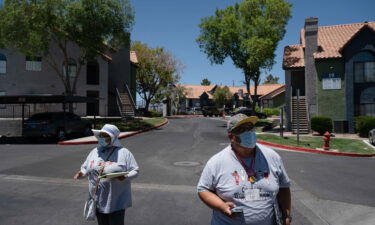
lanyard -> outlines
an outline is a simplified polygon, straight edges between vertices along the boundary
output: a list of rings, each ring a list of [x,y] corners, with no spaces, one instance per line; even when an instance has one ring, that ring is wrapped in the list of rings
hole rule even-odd
[[[246,173],[248,177],[248,181],[251,181],[249,182],[254,183],[256,180],[254,166],[255,168],[255,156],[252,158],[251,163],[251,167],[248,167],[244,161],[240,158],[236,151],[233,150],[233,147],[232,150],[234,153],[237,159],[243,167],[246,172]]]

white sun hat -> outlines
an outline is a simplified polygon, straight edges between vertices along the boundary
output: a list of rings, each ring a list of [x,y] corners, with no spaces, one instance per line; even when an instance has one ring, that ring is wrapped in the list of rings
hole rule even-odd
[[[109,124],[105,124],[101,129],[102,130],[98,130],[92,129],[92,131],[95,137],[98,139],[101,132],[105,133],[109,135],[111,139],[111,143],[110,144],[111,146],[122,147],[122,145],[119,140],[118,137],[120,134],[120,130],[114,125]]]

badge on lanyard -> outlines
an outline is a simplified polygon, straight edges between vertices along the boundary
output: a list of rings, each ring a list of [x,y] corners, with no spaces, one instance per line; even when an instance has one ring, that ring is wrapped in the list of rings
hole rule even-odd
[[[250,201],[259,200],[260,198],[260,190],[258,189],[249,189],[245,190],[245,200]]]
[[[252,184],[256,182],[256,177],[255,176],[251,176],[248,178],[248,182],[249,180]]]

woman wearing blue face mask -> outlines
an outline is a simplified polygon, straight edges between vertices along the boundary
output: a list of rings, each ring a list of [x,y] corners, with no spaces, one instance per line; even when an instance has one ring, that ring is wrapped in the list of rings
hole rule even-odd
[[[87,176],[89,181],[89,195],[91,199],[95,195],[96,203],[96,217],[99,225],[123,225],[124,221],[125,209],[132,206],[130,181],[138,175],[139,168],[131,152],[122,146],[118,138],[120,131],[115,125],[105,124],[101,130],[92,130],[98,141],[98,146],[92,150],[81,167],[80,171],[74,175],[74,179],[79,179]],[[127,172],[127,174],[115,177],[116,178],[98,178],[100,174],[103,175],[118,172]]]
[[[231,144],[223,150],[212,157],[207,163],[203,171],[197,188],[199,196],[204,203],[213,209],[211,225],[269,225],[282,224],[287,225],[291,224],[291,204],[290,181],[282,163],[280,156],[273,150],[265,146],[256,143],[255,125],[258,119],[256,116],[248,117],[243,114],[237,114],[229,119],[227,126],[228,136],[230,140]],[[281,217],[277,216],[279,213],[278,209],[281,209]]]

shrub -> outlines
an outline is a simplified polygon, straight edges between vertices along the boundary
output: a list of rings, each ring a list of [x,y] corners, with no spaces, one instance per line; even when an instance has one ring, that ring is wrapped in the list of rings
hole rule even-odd
[[[312,130],[317,132],[321,135],[322,135],[327,131],[332,132],[333,127],[332,123],[332,119],[330,117],[320,116],[315,116],[311,118],[311,128]]]
[[[161,117],[162,115],[162,114],[154,110],[150,110],[144,114],[146,115],[144,116],[149,117]]]
[[[367,116],[359,116],[355,118],[356,120],[356,129],[359,134],[360,137],[368,137],[368,134],[370,130],[375,128],[375,117]]]
[[[274,115],[279,115],[280,113],[280,109],[278,108],[264,108],[263,110],[263,114],[264,112],[267,116],[268,117]]]

